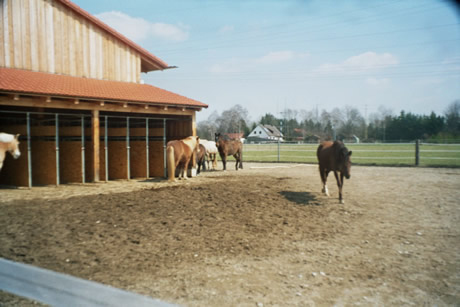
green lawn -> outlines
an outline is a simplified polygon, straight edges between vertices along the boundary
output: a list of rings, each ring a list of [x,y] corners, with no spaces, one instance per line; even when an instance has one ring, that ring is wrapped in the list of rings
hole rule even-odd
[[[353,164],[372,165],[390,165],[411,166],[415,165],[415,144],[409,144],[346,144],[347,148],[353,151],[352,160]],[[288,162],[317,163],[316,152],[318,144],[281,144],[278,157],[278,144],[245,144],[243,152],[243,161],[264,162]],[[460,167],[460,144],[448,145],[420,144],[420,166],[437,166]],[[233,158],[228,159],[233,161]]]

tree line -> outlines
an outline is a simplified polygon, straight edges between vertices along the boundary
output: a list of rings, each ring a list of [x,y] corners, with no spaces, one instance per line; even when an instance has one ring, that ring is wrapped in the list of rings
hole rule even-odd
[[[250,121],[248,111],[240,105],[236,105],[220,114],[215,112],[210,115],[207,120],[202,121],[197,124],[197,134],[201,137],[207,139],[213,139],[214,133],[218,132],[225,133],[244,133],[245,138],[259,124],[276,126],[283,133],[285,141],[292,141],[315,142],[328,139],[354,140],[358,139],[363,142],[377,142],[408,141],[419,139],[433,141],[460,141],[460,100],[456,100],[449,105],[441,116],[433,112],[428,115],[421,115],[403,111],[395,115],[392,110],[381,106],[377,112],[369,114],[367,121],[357,108],[350,106],[345,106],[341,108],[335,108],[330,111],[314,109],[310,110],[299,110],[287,109],[278,116],[267,113],[255,122]]]

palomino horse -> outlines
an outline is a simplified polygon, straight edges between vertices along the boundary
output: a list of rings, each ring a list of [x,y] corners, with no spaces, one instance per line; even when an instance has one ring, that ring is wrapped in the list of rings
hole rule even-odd
[[[219,133],[215,134],[216,145],[223,163],[223,170],[226,171],[226,160],[228,155],[233,155],[236,161],[235,167],[237,171],[239,168],[243,168],[242,160],[243,146],[242,142],[239,140],[224,140],[223,136]]]
[[[206,150],[205,154],[208,166],[208,169],[211,169],[209,163],[212,162],[212,169],[215,170],[217,166],[217,156],[218,150],[215,141],[211,141],[202,139],[200,139],[200,144],[203,144]]]
[[[202,167],[204,171],[206,169],[205,164],[206,149],[204,145],[202,144],[200,139],[199,149],[196,156],[196,161],[198,166],[197,169],[197,173],[198,175],[201,171],[201,169]]]
[[[180,140],[174,140],[167,143],[166,154],[168,173],[168,181],[175,181],[175,170],[179,165],[179,179],[182,177],[187,180],[187,172],[188,166],[193,154],[197,154],[199,143],[199,136],[191,136]],[[192,161],[193,165],[195,165],[195,161]]]
[[[6,152],[10,152],[14,159],[16,159],[20,157],[19,144],[18,137],[19,139],[19,134],[14,135],[5,133],[0,133],[0,170],[2,169],[3,163],[6,156]]]
[[[342,205],[344,202],[342,196],[343,178],[349,179],[351,175],[350,174],[351,162],[350,158],[353,151],[349,151],[341,141],[326,141],[321,143],[317,150],[317,155],[319,163],[319,170],[323,186],[322,192],[329,196],[328,189],[326,183],[327,177],[330,171],[333,171],[336,179],[339,190],[339,201]],[[338,173],[340,173],[340,178],[338,174]]]

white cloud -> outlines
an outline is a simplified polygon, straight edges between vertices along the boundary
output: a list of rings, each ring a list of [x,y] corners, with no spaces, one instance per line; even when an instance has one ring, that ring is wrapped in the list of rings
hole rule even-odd
[[[308,53],[298,53],[291,51],[276,51],[274,52],[270,52],[267,54],[257,59],[256,60],[257,63],[264,64],[271,64],[289,61],[298,58],[300,58],[308,56]]]
[[[351,57],[338,64],[332,64],[330,63],[321,65],[316,71],[323,73],[349,73],[353,74],[356,73],[365,72],[372,69],[382,69],[396,65],[399,63],[398,59],[394,56],[388,53],[378,54],[374,52],[369,51],[356,56]]]
[[[132,17],[121,12],[112,11],[94,15],[99,19],[130,39],[138,42],[148,38],[153,37],[171,41],[183,41],[188,39],[188,28],[182,24],[176,25],[161,23],[153,23],[141,18]]]

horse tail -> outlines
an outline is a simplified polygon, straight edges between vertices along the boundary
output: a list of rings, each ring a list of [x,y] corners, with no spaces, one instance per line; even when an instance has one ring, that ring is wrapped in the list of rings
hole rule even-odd
[[[170,181],[174,181],[175,179],[175,166],[174,147],[170,145],[168,145],[166,150],[166,154],[168,173],[168,180]]]

